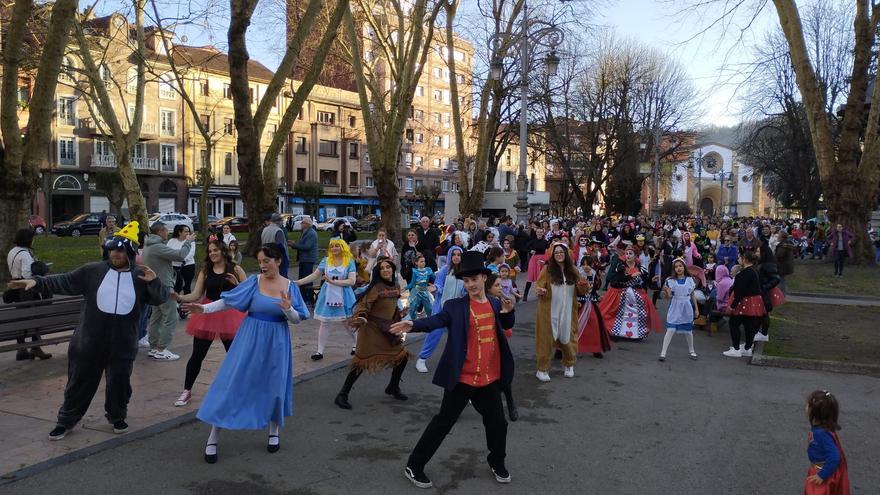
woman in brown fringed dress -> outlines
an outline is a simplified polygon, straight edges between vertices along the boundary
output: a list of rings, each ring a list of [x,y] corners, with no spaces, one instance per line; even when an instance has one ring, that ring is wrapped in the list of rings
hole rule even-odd
[[[354,308],[349,324],[357,329],[357,344],[350,371],[341,390],[335,399],[335,404],[344,410],[353,408],[348,400],[348,395],[354,383],[364,371],[371,373],[387,368],[392,368],[391,379],[384,392],[398,400],[407,400],[407,396],[400,391],[399,383],[409,357],[408,351],[404,348],[402,338],[387,331],[391,324],[400,320],[400,311],[398,307],[400,289],[396,282],[397,278],[396,267],[389,258],[380,258],[373,269],[370,283]]]

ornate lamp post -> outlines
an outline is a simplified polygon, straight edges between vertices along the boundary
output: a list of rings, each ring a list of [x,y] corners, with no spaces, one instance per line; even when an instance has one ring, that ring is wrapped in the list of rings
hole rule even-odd
[[[711,156],[704,158],[702,153],[702,149],[700,149],[698,154],[696,157],[692,151],[689,158],[688,168],[692,170],[697,166],[698,174],[698,191],[696,199],[696,206],[694,211],[696,212],[700,210],[700,205],[702,193],[701,192],[702,173],[704,165],[709,169],[713,169],[717,161]]]
[[[522,78],[520,84],[521,93],[520,102],[520,134],[519,138],[520,152],[519,171],[517,181],[517,200],[515,204],[517,212],[517,223],[528,221],[527,172],[527,114],[529,81],[528,77],[529,69],[529,52],[531,45],[542,46],[551,49],[544,58],[547,74],[552,76],[556,74],[560,60],[556,53],[554,48],[562,43],[564,36],[563,31],[552,25],[544,25],[535,30],[531,29],[533,25],[544,24],[540,21],[530,20],[528,16],[528,4],[524,1],[522,18],[520,24],[520,50]],[[497,81],[501,80],[503,73],[503,59],[506,53],[498,53],[504,42],[504,36],[497,34],[490,39],[495,54],[490,65],[490,77]]]

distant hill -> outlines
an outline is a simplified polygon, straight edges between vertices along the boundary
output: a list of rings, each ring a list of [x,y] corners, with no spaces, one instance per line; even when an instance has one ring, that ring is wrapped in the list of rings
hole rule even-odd
[[[698,142],[715,142],[734,149],[737,147],[739,126],[710,126],[698,130]]]

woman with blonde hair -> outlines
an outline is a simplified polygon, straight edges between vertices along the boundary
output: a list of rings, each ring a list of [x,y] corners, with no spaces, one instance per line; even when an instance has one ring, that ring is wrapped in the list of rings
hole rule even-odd
[[[343,323],[351,317],[356,298],[353,289],[356,282],[357,272],[355,261],[346,242],[338,238],[329,240],[327,255],[313,273],[295,282],[299,286],[323,279],[323,281],[314,310],[315,319],[320,321],[317,352],[310,357],[316,361],[322,359],[328,338],[331,324],[337,322],[350,333],[352,341],[352,355],[356,345],[356,331],[348,329]]]

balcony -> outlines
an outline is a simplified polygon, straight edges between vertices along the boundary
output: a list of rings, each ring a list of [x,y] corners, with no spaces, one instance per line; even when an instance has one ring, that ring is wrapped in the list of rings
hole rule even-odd
[[[323,190],[324,194],[328,194],[339,193],[340,191],[340,186],[337,184],[322,183]]]
[[[142,170],[159,171],[159,160],[156,158],[134,157],[130,160],[132,165],[135,170]],[[115,155],[92,155],[91,163],[91,167],[96,168],[116,168],[118,165]]]
[[[81,118],[78,122],[78,127],[87,134],[92,135],[102,135],[111,136],[112,132],[107,124],[97,125],[92,118]],[[158,138],[158,131],[157,124],[152,122],[142,122],[139,140],[150,140]],[[120,122],[123,132],[129,132],[129,126],[126,121]]]

